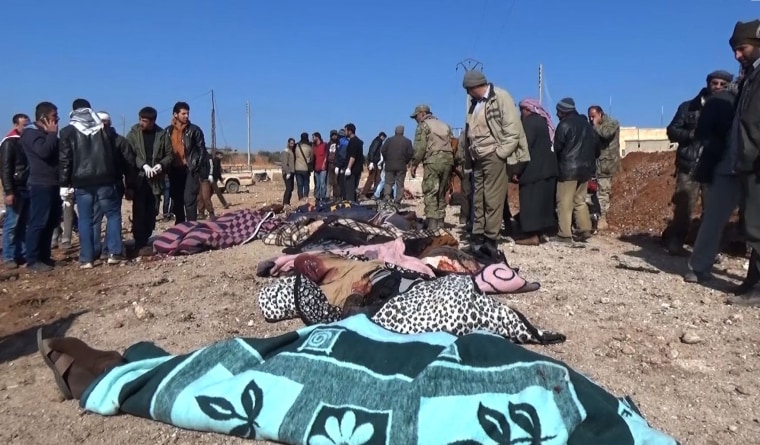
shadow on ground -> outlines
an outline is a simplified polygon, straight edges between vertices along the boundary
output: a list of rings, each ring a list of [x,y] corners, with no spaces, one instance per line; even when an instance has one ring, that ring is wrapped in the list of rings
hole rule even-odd
[[[37,325],[9,335],[0,338],[0,363],[6,363],[36,352],[37,351],[36,336],[37,330],[43,328],[43,337],[55,337],[64,336],[76,319],[89,311],[79,311],[46,324]]]

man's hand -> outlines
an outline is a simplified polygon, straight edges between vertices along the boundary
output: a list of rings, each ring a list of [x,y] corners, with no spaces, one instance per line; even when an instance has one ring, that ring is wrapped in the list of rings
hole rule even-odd
[[[373,171],[375,166],[374,167],[374,163],[370,162],[368,166],[368,170],[371,171]]]
[[[213,176],[214,175],[209,175],[208,178],[209,183],[214,184],[215,182]]]
[[[67,201],[73,196],[74,190],[73,188],[65,187],[60,187],[59,192],[60,196],[62,200]]]
[[[289,172],[287,175],[286,173],[285,179],[288,180],[290,179],[292,175]]]
[[[345,177],[350,177],[351,175],[351,170],[347,168],[345,171]]]
[[[58,133],[58,123],[54,121],[51,121],[46,118],[43,122],[44,124],[44,130],[49,133]]]
[[[7,194],[4,199],[4,202],[6,206],[11,207],[14,205],[14,196],[11,192],[11,194]]]
[[[154,177],[154,172],[152,168],[147,164],[146,164],[142,167],[145,174],[148,179],[149,177],[149,179]]]
[[[340,172],[340,171],[339,167],[335,167],[334,171],[337,176]]]
[[[155,176],[161,173],[162,172],[162,168],[161,164],[156,164],[152,169],[154,176]]]

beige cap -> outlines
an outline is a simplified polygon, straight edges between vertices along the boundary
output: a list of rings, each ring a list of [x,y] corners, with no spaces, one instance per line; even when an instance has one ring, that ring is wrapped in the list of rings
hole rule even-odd
[[[415,107],[414,112],[409,117],[413,119],[416,118],[417,114],[421,112],[431,113],[430,107],[427,105],[422,104]]]

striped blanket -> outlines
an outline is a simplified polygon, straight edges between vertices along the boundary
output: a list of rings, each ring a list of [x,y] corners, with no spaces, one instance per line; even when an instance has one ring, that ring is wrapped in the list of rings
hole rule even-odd
[[[273,212],[257,210],[244,209],[222,215],[215,222],[207,221],[185,222],[176,225],[167,230],[156,238],[153,244],[154,249],[158,254],[175,255],[189,255],[208,250],[223,249],[247,243],[254,239],[261,238],[278,229],[285,222],[280,218],[276,218]]]
[[[232,338],[184,355],[172,356],[149,343],[136,344],[125,352],[126,363],[109,371],[87,389],[79,403],[87,411],[111,416],[121,412],[194,430],[214,432],[252,439],[264,439],[293,444],[464,444],[677,445],[674,439],[650,427],[629,398],[618,399],[564,364],[515,345],[501,337],[479,332],[459,337],[443,333],[408,335],[392,333],[374,324],[361,314],[332,324],[312,326],[274,338]]]

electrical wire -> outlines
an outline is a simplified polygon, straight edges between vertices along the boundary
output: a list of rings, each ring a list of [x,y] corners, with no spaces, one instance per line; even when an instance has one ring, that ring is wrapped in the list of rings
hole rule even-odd
[[[207,96],[211,94],[212,90],[209,90],[197,96],[185,101],[185,102],[190,103],[194,101]],[[159,111],[158,113],[160,114],[169,111],[173,111],[173,106],[172,106]]]

